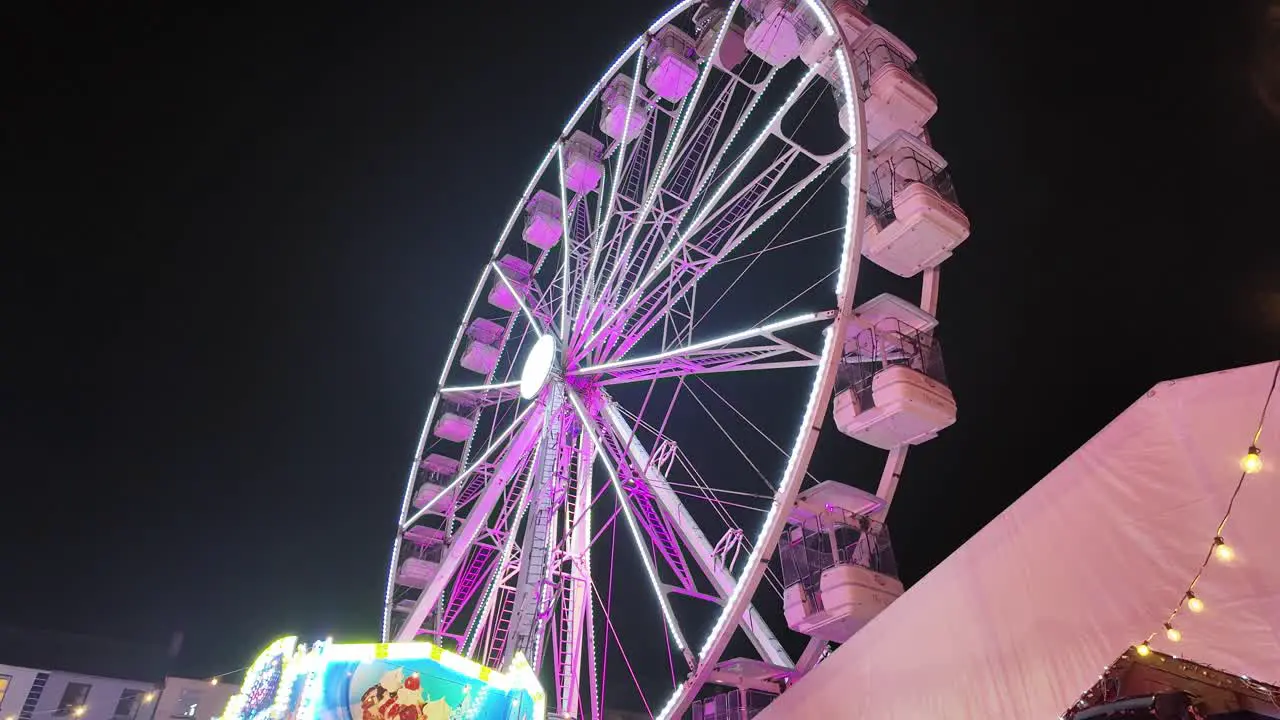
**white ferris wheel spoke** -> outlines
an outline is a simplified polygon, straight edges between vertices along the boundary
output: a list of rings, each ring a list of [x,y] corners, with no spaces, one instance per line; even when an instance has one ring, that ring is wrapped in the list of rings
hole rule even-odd
[[[492,569],[490,578],[480,602],[480,611],[473,616],[472,627],[467,629],[465,639],[461,646],[465,655],[473,659],[480,638],[484,634],[492,620],[492,614],[499,588],[508,580],[511,573],[509,569],[518,536],[516,529],[520,524],[528,507],[527,501],[530,483],[525,482],[513,506],[514,512],[509,523],[504,523],[505,518],[500,518],[498,523],[508,525],[505,539],[502,543],[502,548]]]
[[[539,338],[549,333],[549,330],[544,329],[542,321],[538,318],[530,308],[524,297],[525,293],[516,286],[506,275],[500,266],[495,262],[491,264],[492,270],[515,300],[522,314]],[[566,259],[569,254],[565,253]]]
[[[560,192],[562,233],[563,241],[561,250],[562,260],[562,296],[560,314],[559,337],[566,337],[568,308],[571,303],[571,296],[572,284],[570,280],[570,270],[572,251],[572,238],[569,226],[569,214],[570,206],[565,179],[564,141],[557,144],[558,174]],[[526,310],[522,304],[521,309]],[[543,334],[539,329],[539,335]]]
[[[604,239],[614,213],[620,183],[624,172],[627,155],[627,150],[631,143],[625,140],[629,137],[632,115],[631,109],[636,108],[637,92],[640,85],[644,66],[645,52],[643,48],[636,53],[636,61],[631,84],[621,140],[617,143],[618,147],[614,172],[611,179],[609,192],[606,201],[601,205],[605,208],[603,219],[599,225],[593,248],[588,274],[588,282],[595,268]],[[646,117],[646,123],[652,122],[652,118]]]
[[[674,377],[725,372],[815,366],[819,359],[817,355],[796,345],[777,338],[774,333],[808,324],[833,320],[836,311],[822,311],[803,315],[649,355],[608,362],[581,368],[577,372],[582,375],[608,375],[600,384],[627,383],[666,377]],[[771,342],[743,347],[728,347],[749,339],[763,339]],[[787,355],[800,356],[787,360],[776,359]]]
[[[638,237],[645,227],[647,218],[654,209],[671,168],[671,160],[675,155],[698,107],[698,101],[713,71],[714,63],[705,62],[690,95],[680,101],[680,111],[674,127],[669,132],[657,165],[650,177],[650,184],[642,205],[632,221],[631,230],[618,253],[617,260],[610,269],[595,300],[604,300],[613,290],[615,281],[621,282],[626,279],[617,275],[623,268],[633,264],[632,251]],[[715,57],[719,52],[727,31],[741,0],[732,0],[725,17],[717,31],[716,39],[711,50],[711,57]],[[639,43],[641,56],[644,51],[642,37]],[[640,79],[638,73],[634,81],[638,84]]]
[[[644,478],[655,498],[681,538],[690,548],[703,573],[710,581],[721,598],[728,598],[737,581],[714,555],[714,547],[672,488],[648,451],[631,430],[617,403],[608,398],[601,414],[602,422],[615,437],[629,439],[624,446],[633,467],[643,468]],[[740,621],[743,629],[762,656],[772,663],[781,667],[792,667],[793,663],[790,657],[754,607],[750,606]]]
[[[519,380],[464,386],[451,386],[440,388],[439,393],[446,398],[454,401],[471,403],[481,407],[518,398]]]
[[[559,711],[571,717],[578,716],[580,702],[582,659],[577,652],[589,638],[584,637],[586,623],[590,622],[591,558],[591,512],[593,503],[592,470],[594,463],[594,452],[589,434],[583,433],[579,437],[578,451],[575,458],[578,481],[569,524],[565,531],[568,541],[566,561],[569,566],[567,575],[568,591],[562,602],[560,634],[566,637],[568,651],[563,651],[560,642],[555,649],[559,665],[557,679]],[[587,651],[591,658],[589,672],[592,676],[590,682],[594,686],[594,642]]]
[[[597,457],[605,467],[636,549],[639,555],[669,631],[678,648],[693,668],[696,664],[685,635],[678,622],[648,549],[648,545],[641,533],[641,529],[627,501],[627,494],[623,488],[617,470],[602,447],[600,433],[576,392],[569,388],[568,398],[578,416],[584,431],[589,435]]]
[[[756,136],[730,171],[719,183],[702,209],[689,225],[695,228],[712,213],[723,196],[734,183],[759,149],[769,137],[774,136],[776,128],[781,119],[800,97],[815,75],[814,69],[810,69],[794,88],[784,104],[776,111],[766,127]],[[632,306],[639,301],[643,288],[651,282],[673,261],[678,252],[688,241],[690,235],[686,232],[670,247],[658,261],[652,265],[635,287],[589,338],[586,347],[592,347],[603,333],[612,328],[619,318],[630,314]],[[656,196],[659,183],[652,194]],[[651,203],[644,214],[651,208]]]
[[[674,250],[682,259],[669,265],[672,271],[647,287],[638,287],[636,292],[643,292],[643,297],[632,306],[632,310],[606,344],[607,350],[614,359],[621,357],[686,298],[702,277],[720,264],[721,260],[757,231],[779,211],[829,168],[834,158],[828,158],[785,193],[770,199],[767,189],[755,202],[750,202],[743,215],[750,223],[736,231],[716,232],[721,223],[701,238],[696,251],[682,242],[693,234],[687,232]],[[800,153],[796,150],[789,150],[780,155],[773,165],[745,187],[727,204],[729,208],[739,207],[736,200],[760,183],[765,183],[775,167],[786,168]],[[781,169],[772,179],[780,177]]]

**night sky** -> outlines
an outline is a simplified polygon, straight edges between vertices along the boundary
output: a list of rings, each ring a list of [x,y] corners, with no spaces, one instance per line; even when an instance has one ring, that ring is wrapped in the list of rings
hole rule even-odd
[[[312,4],[193,9],[188,3],[30,2],[0,26],[10,77],[0,109],[3,143],[0,382],[0,624],[88,633],[163,645],[175,629],[187,634],[174,671],[203,677],[242,667],[270,640],[287,631],[367,640],[377,633],[392,526],[426,403],[462,308],[506,214],[569,111],[617,52],[665,6],[654,2],[550,2],[326,8]],[[949,165],[974,233],[944,268],[939,331],[962,417],[956,426],[910,457],[891,519],[905,580],[917,580],[1155,382],[1280,357],[1280,119],[1267,115],[1249,82],[1261,2],[1204,4],[1192,15],[1130,14],[1095,4],[936,0],[879,0],[872,13],[916,50],[941,108],[929,131]]]

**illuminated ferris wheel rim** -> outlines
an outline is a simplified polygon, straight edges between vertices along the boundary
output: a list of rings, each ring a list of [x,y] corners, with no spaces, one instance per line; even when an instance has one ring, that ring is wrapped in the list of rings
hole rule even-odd
[[[763,569],[764,550],[776,544],[785,516],[779,511],[793,502],[818,429],[834,377],[832,358],[840,352],[840,345],[832,340],[839,337],[845,314],[851,309],[859,259],[857,244],[862,207],[857,191],[850,191],[847,206],[843,254],[836,283],[838,311],[831,313],[833,326],[824,333],[823,363],[813,385],[804,419],[790,455],[792,460],[771,511],[745,567]],[[557,157],[562,142],[557,141],[551,145],[512,211],[491,254],[491,260],[472,294],[463,322],[454,338],[439,384],[442,389],[463,341],[466,324],[484,289],[534,187]],[[686,0],[675,6],[652,24],[645,36],[638,38],[619,55],[585,97],[561,132],[566,136],[580,121],[607,81],[620,71],[627,58],[641,49],[647,36],[655,33],[683,12],[698,4],[697,0]],[[699,653],[704,659],[714,651],[717,655],[735,628],[729,619],[742,613],[741,608],[760,581],[759,573],[749,570],[737,581],[732,599],[721,612],[714,631],[703,644]],[[845,43],[838,43],[836,54],[844,95],[856,100],[845,105],[850,128],[862,128],[861,105],[853,88],[849,70],[851,63]],[[849,146],[850,178],[861,178],[865,148],[855,138]],[[815,0],[806,0],[805,5],[824,21],[824,31],[834,33],[836,26],[829,10]],[[666,704],[664,712],[682,700],[677,692]],[[428,420],[419,445],[424,445],[431,425]],[[412,483],[405,494],[404,510],[406,515]],[[741,3],[735,1],[730,5],[729,18]],[[440,397],[438,392],[433,399],[432,416]],[[798,462],[798,449],[806,458],[804,463]],[[859,187],[851,180],[850,187]]]
[[[599,452],[601,444],[596,423],[618,419],[616,406],[593,380],[628,363],[628,356],[587,362],[608,319],[576,336],[569,320],[570,301],[563,301],[560,317],[540,317],[521,299],[514,282],[502,268],[502,253],[535,188],[554,162],[560,164],[563,249],[570,245],[568,201],[564,186],[565,142],[606,85],[634,54],[640,69],[647,41],[697,2],[690,0],[675,5],[618,57],[584,99],[544,157],[508,219],[478,283],[451,346],[428,415],[401,508],[400,534],[406,532],[430,507],[411,514],[410,506],[421,459],[439,407],[453,391],[514,392],[530,402],[492,447],[511,435],[518,424],[547,411],[551,395],[577,415],[584,434]],[[852,76],[851,42],[842,35],[832,10],[816,0],[801,3],[819,20],[822,33],[834,36],[834,72],[826,79],[836,81],[844,98],[842,123],[850,130],[850,142],[842,154],[850,162],[850,191],[847,196],[840,255],[836,269],[834,308],[743,331],[734,335],[753,336],[813,322],[826,323],[813,381],[783,476],[742,571],[723,602],[712,632],[695,652],[690,679],[680,685],[659,713],[659,717],[683,708],[702,684],[750,605],[801,485],[830,399],[845,335],[844,327],[852,310],[860,253],[866,149],[862,104]],[[491,284],[505,286],[519,306],[512,317],[523,316],[538,337],[533,348],[515,361],[519,380],[487,383],[468,387],[449,386],[448,381],[484,288]],[[384,636],[388,634],[401,540],[397,535],[384,612]],[[715,58],[740,4],[732,2],[720,27],[710,57]],[[701,92],[715,63],[708,60],[699,73],[694,98]],[[603,410],[588,408],[587,394],[605,397]],[[445,492],[457,491],[462,479],[482,461],[469,465]],[[672,633],[681,651],[694,651],[673,625]],[[661,598],[660,583],[650,574],[665,616],[671,611]],[[816,66],[806,75],[792,97],[815,77]],[[936,273],[932,291],[927,284],[924,293],[933,295],[928,305],[936,304]],[[514,339],[509,331],[502,338],[502,353]],[[892,453],[888,464],[901,464],[902,451]],[[617,166],[622,165],[628,142],[622,142]],[[604,459],[615,487],[619,475]],[[564,251],[566,288],[570,258]],[[683,125],[677,122],[671,133],[678,136]],[[662,352],[642,359],[661,361]],[[634,104],[637,72],[629,107]],[[636,521],[625,515],[634,533]],[[722,338],[708,342],[710,346],[725,342]],[[540,432],[551,432],[549,420]],[[670,251],[658,260],[675,257]],[[463,456],[470,452],[470,437]]]

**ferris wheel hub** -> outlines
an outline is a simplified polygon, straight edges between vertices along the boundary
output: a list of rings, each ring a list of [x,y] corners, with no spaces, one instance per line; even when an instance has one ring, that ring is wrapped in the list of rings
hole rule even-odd
[[[555,339],[550,335],[543,335],[535,343],[526,356],[521,372],[520,381],[520,394],[525,400],[535,398],[552,374],[557,349]]]

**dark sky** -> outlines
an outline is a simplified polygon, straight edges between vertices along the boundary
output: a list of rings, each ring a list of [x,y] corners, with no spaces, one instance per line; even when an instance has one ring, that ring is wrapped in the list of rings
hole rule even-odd
[[[0,105],[3,151],[0,379],[0,622],[162,643],[180,628],[188,640],[177,671],[201,676],[238,668],[284,630],[362,639],[376,634],[392,523],[424,408],[460,310],[508,209],[569,111],[616,53],[665,6],[651,2],[548,2],[190,8],[188,3],[23,2],[22,15],[0,21],[11,77]],[[1147,16],[1094,5],[993,0],[880,0],[875,16],[915,48],[942,108],[930,128],[975,228],[944,273],[940,331],[962,420],[910,460],[891,522],[907,581],[921,576],[1143,392],[1159,380],[1277,358],[1280,353],[1279,125],[1249,94],[1249,53],[1258,2],[1204,4],[1191,16]]]

